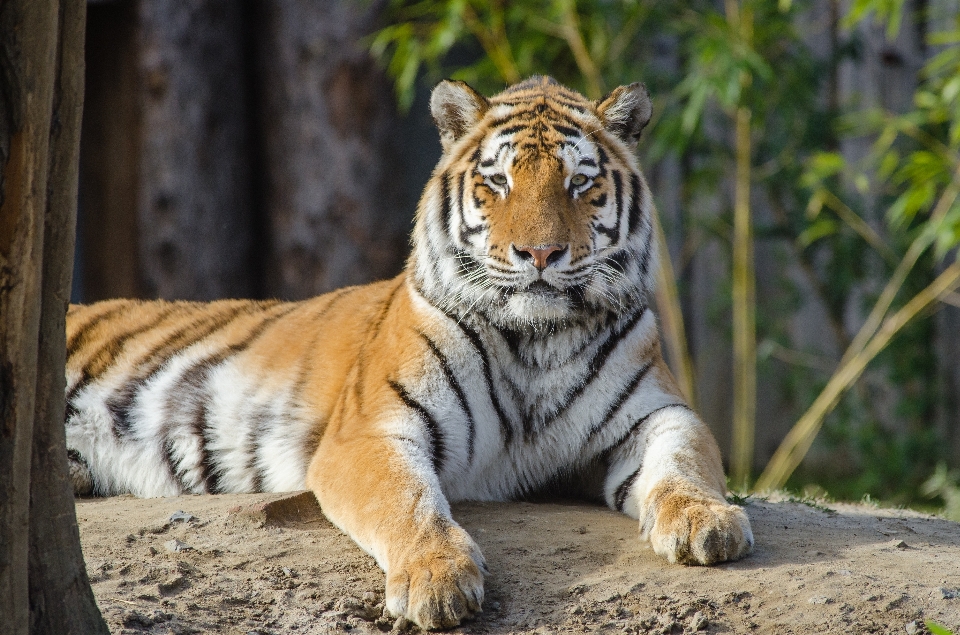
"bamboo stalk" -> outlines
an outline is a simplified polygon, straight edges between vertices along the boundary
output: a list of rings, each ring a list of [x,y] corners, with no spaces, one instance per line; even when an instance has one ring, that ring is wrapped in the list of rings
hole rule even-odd
[[[840,366],[859,353],[877,330],[897,294],[903,286],[907,276],[921,255],[933,241],[948,212],[960,194],[960,164],[959,162],[950,182],[931,213],[927,228],[913,241],[885,287],[863,325],[848,348],[840,362]]]
[[[755,491],[766,491],[782,488],[809,450],[827,415],[836,405],[844,392],[858,379],[870,361],[885,348],[894,335],[920,312],[933,303],[947,296],[960,286],[960,261],[956,261],[946,269],[929,285],[915,296],[902,308],[884,321],[879,329],[862,350],[851,356],[839,366],[822,392],[794,426],[780,445],[755,485]]]
[[[735,145],[736,163],[734,201],[734,220],[732,264],[733,392],[733,421],[731,459],[731,476],[735,486],[744,487],[748,485],[753,462],[755,431],[756,399],[756,310],[753,240],[750,200],[751,167],[751,144],[750,129],[752,114],[750,108],[743,104],[744,94],[751,82],[751,76],[744,70],[740,77],[740,103],[735,112]],[[737,4],[737,0],[726,0],[726,18],[732,30],[736,30],[744,43],[749,44],[752,38],[752,13]]]
[[[825,205],[834,211],[838,217],[859,235],[890,264],[896,264],[898,260],[896,254],[876,231],[838,197],[827,189],[818,193]]]
[[[497,7],[501,12],[497,20],[491,20],[489,24],[484,23],[468,3],[464,9],[462,16],[470,32],[475,36],[505,82],[509,84],[521,81],[521,75],[516,65],[503,23],[502,8]]]
[[[603,82],[601,74],[588,51],[581,32],[575,2],[571,0],[567,0],[564,4],[564,36],[579,68],[584,75],[588,89],[588,97],[592,99],[599,99],[603,93]]]
[[[740,487],[746,486],[751,472],[754,447],[756,404],[756,345],[755,280],[750,202],[750,153],[751,149],[750,134],[751,109],[741,106],[736,112],[736,174],[734,212],[732,314],[733,328],[733,442],[731,454],[731,471],[734,484]]]

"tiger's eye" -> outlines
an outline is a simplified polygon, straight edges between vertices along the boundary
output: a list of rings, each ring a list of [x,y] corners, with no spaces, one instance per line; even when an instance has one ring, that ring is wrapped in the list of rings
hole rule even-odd
[[[583,185],[588,181],[588,177],[582,174],[576,174],[571,177],[570,184],[576,187],[579,187]]]
[[[507,184],[507,177],[503,174],[498,174],[491,175],[491,179],[493,183],[501,186]]]

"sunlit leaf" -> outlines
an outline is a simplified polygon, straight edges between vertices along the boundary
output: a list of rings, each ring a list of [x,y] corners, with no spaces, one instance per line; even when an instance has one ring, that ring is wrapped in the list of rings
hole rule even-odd
[[[817,241],[827,236],[832,235],[838,232],[841,225],[833,219],[819,218],[798,236],[797,241],[798,245],[804,248],[808,247]]]

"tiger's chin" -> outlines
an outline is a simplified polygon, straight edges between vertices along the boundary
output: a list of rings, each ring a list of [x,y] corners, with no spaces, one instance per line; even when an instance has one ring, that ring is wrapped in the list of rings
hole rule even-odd
[[[523,325],[536,326],[553,326],[568,322],[574,317],[573,312],[569,299],[557,292],[548,292],[539,289],[513,293],[505,305],[505,317],[519,326]]]

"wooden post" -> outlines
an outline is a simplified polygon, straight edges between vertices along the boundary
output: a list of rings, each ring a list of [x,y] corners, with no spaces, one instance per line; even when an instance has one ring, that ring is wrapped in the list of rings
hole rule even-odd
[[[79,129],[83,90],[84,0],[41,2],[33,0],[6,0],[0,7],[0,106],[0,370],[0,617],[0,635],[108,634],[89,585],[81,554],[71,488],[66,477],[66,454],[63,422],[64,400],[64,322],[69,290],[76,205]]]

